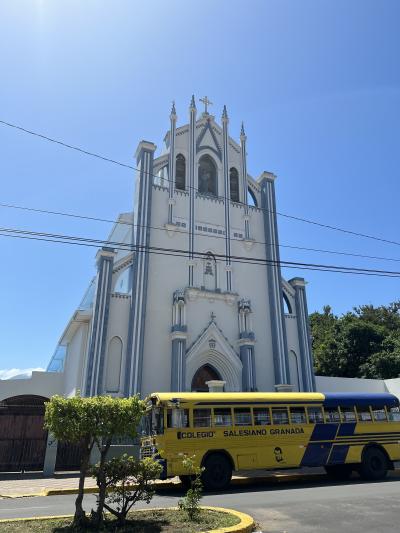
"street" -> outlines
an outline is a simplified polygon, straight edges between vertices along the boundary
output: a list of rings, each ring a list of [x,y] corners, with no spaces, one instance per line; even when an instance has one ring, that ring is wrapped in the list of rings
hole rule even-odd
[[[397,476],[384,481],[371,483],[354,480],[350,482],[336,483],[325,480],[305,483],[293,482],[279,486],[251,487],[237,487],[222,494],[208,494],[202,499],[202,504],[236,509],[252,515],[258,523],[258,529],[266,533],[333,533],[344,532],[349,533],[368,532],[391,533],[398,530],[400,481]],[[0,500],[0,518],[58,515],[73,513],[75,495],[39,497]],[[176,491],[155,495],[150,505],[154,507],[164,507],[176,505],[182,493]],[[95,500],[95,495],[86,495],[84,501],[85,507],[89,511]],[[146,508],[146,503],[137,507]]]

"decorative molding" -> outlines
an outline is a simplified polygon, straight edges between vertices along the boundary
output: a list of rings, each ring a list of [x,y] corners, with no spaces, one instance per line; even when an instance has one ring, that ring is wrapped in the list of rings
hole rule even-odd
[[[255,240],[253,239],[244,239],[240,242],[242,242],[245,249],[245,250],[250,251],[253,247],[255,243]]]
[[[212,303],[215,301],[222,301],[226,303],[231,306],[235,304],[238,299],[238,293],[212,291],[204,289],[200,289],[191,287],[190,288],[186,288],[185,293],[189,301],[194,301],[200,298],[205,299]]]
[[[111,297],[114,298],[130,300],[131,298],[132,297],[128,294],[123,293],[113,292],[112,294],[111,292]]]

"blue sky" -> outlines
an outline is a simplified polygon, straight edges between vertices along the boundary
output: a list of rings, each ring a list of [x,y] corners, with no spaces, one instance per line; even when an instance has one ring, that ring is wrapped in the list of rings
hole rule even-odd
[[[398,226],[400,152],[399,147],[400,101],[400,4],[396,1],[251,0],[149,1],[3,0],[0,5],[0,118],[132,165],[136,145],[142,138],[160,145],[168,126],[171,101],[175,98],[179,124],[185,123],[191,94],[209,96],[214,103],[212,111],[219,119],[224,103],[229,111],[231,136],[239,138],[240,121],[244,119],[248,141],[248,170],[256,178],[264,169],[276,173],[278,211],[398,241]],[[45,367],[66,324],[94,273],[94,249],[1,237],[0,288],[0,369]],[[115,219],[118,213],[132,209],[134,172],[93,159],[0,125],[0,202]],[[303,275],[309,281],[308,296],[310,312],[329,303],[338,315],[362,303],[386,304],[399,298],[399,279],[380,278],[289,270],[284,276]],[[279,217],[280,244],[320,248],[400,259],[400,247],[326,230]],[[105,238],[110,226],[105,224],[0,208],[0,225],[47,232]],[[400,271],[400,262],[356,258],[282,248],[281,259]]]

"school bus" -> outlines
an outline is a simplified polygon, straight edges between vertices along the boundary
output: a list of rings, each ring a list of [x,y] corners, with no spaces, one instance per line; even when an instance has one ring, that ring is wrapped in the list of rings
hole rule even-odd
[[[222,490],[229,485],[233,471],[257,469],[285,469],[307,466],[323,466],[328,474],[335,478],[346,479],[356,470],[362,478],[374,480],[384,478],[394,462],[400,460],[400,423],[399,400],[393,394],[331,393],[153,393],[147,399],[141,443],[141,457],[156,456],[163,466],[162,479],[179,476],[185,485],[190,479],[182,466],[182,455],[194,456],[198,466],[204,467],[202,479],[206,490]]]

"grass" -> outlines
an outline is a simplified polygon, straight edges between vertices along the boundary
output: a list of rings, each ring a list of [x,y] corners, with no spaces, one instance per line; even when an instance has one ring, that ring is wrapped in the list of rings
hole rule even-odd
[[[196,533],[203,532],[221,527],[228,527],[239,523],[239,518],[233,515],[217,511],[202,509],[197,521],[192,521],[188,520],[186,513],[174,509],[166,509],[164,510],[150,510],[142,512],[130,513],[129,518],[129,522],[123,527],[118,527],[115,521],[107,516],[103,531],[111,533],[176,533],[177,531],[185,533]],[[77,529],[72,527],[70,519],[49,519],[45,520],[41,520],[17,522],[5,522],[0,524],[2,533],[81,533],[87,532],[93,533],[94,529],[81,528]]]

